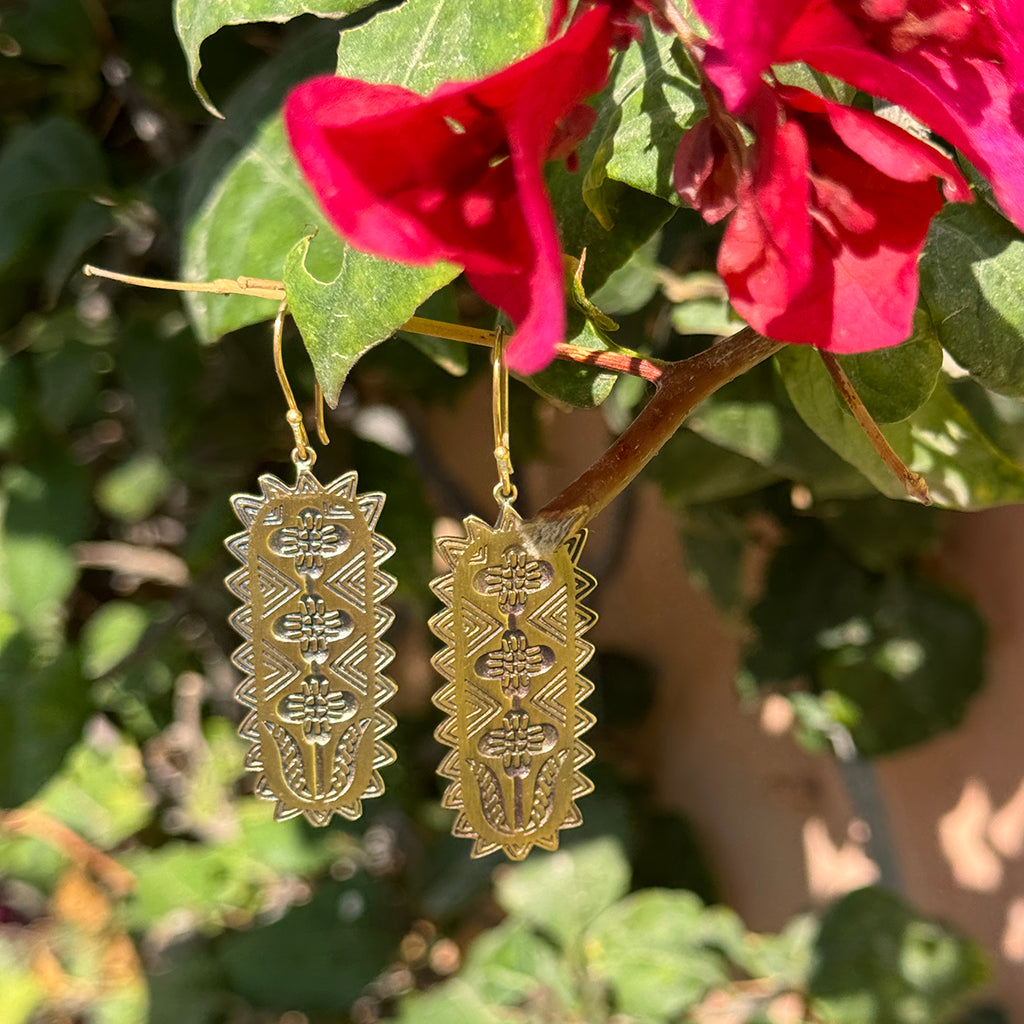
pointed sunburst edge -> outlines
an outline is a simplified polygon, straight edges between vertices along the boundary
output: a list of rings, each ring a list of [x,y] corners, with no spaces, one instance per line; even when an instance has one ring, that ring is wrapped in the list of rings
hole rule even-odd
[[[393,611],[381,602],[395,590],[397,579],[380,567],[396,551],[392,542],[375,531],[385,498],[382,492],[357,493],[358,479],[355,470],[344,474],[325,486],[308,470],[303,470],[292,488],[274,474],[263,474],[257,479],[261,494],[234,494],[229,501],[244,529],[226,538],[224,547],[243,565],[226,576],[225,585],[242,602],[228,620],[244,641],[231,655],[232,663],[244,674],[232,696],[248,711],[238,728],[239,736],[252,742],[244,760],[244,770],[259,773],[254,790],[260,798],[275,802],[274,820],[285,821],[302,815],[314,826],[327,826],[335,814],[349,820],[356,820],[362,814],[362,801],[379,796],[384,792],[384,783],[378,769],[396,761],[395,750],[382,739],[396,728],[396,719],[382,707],[396,692],[397,686],[384,671],[396,653],[382,638],[394,619]],[[364,517],[371,536],[373,555],[372,584],[376,607],[387,614],[377,614],[373,636],[378,686],[386,693],[376,706],[373,718],[374,742],[373,770],[365,791],[349,801],[326,810],[304,809],[288,805],[270,789],[264,770],[262,749],[255,706],[255,682],[251,623],[252,615],[251,586],[248,569],[250,529],[262,509],[279,497],[318,492],[339,496],[355,503]]]
[[[562,824],[551,836],[506,844],[485,840],[475,831],[465,815],[461,773],[458,769],[457,708],[457,688],[455,676],[454,629],[454,574],[461,556],[481,535],[481,531],[499,532],[517,527],[522,520],[513,509],[506,507],[493,527],[477,516],[470,516],[463,520],[465,537],[439,537],[434,545],[449,570],[430,581],[430,589],[444,606],[428,620],[429,629],[444,646],[431,657],[431,664],[446,682],[432,695],[432,702],[446,716],[433,732],[436,740],[448,748],[437,769],[438,775],[450,781],[442,797],[442,806],[457,813],[451,830],[454,836],[474,840],[470,856],[482,857],[502,849],[512,861],[523,860],[534,846],[551,851],[558,849],[560,830],[582,825],[582,816],[576,801],[594,790],[594,784],[581,770],[596,754],[581,738],[596,722],[595,716],[580,705],[593,691],[595,686],[581,671],[594,654],[595,646],[581,639],[597,621],[597,613],[582,604],[582,598],[592,592],[597,584],[597,579],[577,566],[588,534],[585,528],[565,540],[563,544],[574,570],[576,622],[576,635],[581,651],[576,667],[580,697],[574,708],[575,725],[571,801]]]

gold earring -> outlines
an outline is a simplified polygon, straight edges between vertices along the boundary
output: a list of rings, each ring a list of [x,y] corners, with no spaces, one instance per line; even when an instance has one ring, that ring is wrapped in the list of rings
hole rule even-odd
[[[383,672],[395,654],[382,638],[395,615],[384,603],[397,581],[379,567],[395,550],[392,543],[374,530],[385,499],[382,493],[357,494],[357,473],[349,472],[323,487],[310,470],[316,458],[284,369],[281,347],[286,304],[282,303],[273,326],[274,365],[288,405],[287,419],[294,436],[295,485],[290,487],[272,474],[259,477],[260,495],[235,494],[230,501],[245,530],[228,538],[225,544],[243,566],[228,576],[225,584],[243,603],[229,619],[244,640],[231,659],[245,675],[234,696],[250,711],[238,731],[253,742],[245,761],[246,769],[261,773],[255,789],[260,797],[276,801],[275,818],[282,821],[303,814],[313,825],[326,825],[335,813],[352,820],[361,814],[361,800],[382,794],[384,786],[378,769],[394,760],[394,750],[382,740],[396,722],[381,706],[395,693],[395,685]],[[326,444],[322,397],[317,384],[317,427],[322,442]]]
[[[550,551],[540,551],[527,537],[513,505],[517,495],[509,447],[508,382],[501,328],[495,334],[492,364],[492,403],[498,483],[493,491],[500,511],[494,528],[473,515],[464,520],[465,537],[438,539],[437,548],[450,570],[430,585],[446,608],[430,620],[430,628],[445,645],[432,662],[446,681],[433,700],[446,717],[435,733],[438,740],[450,748],[438,770],[449,782],[442,804],[457,811],[453,834],[474,839],[473,857],[503,849],[511,859],[520,860],[535,846],[556,850],[559,830],[582,822],[576,799],[594,789],[581,770],[594,753],[580,737],[596,720],[580,705],[594,687],[581,673],[595,648],[582,638],[598,617],[581,603],[597,582],[577,567],[587,533],[583,530]]]

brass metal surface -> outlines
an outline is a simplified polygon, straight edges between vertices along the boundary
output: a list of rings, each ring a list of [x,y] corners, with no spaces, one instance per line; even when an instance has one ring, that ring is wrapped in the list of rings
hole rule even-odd
[[[261,774],[255,789],[259,796],[276,801],[275,817],[282,820],[303,814],[314,825],[326,825],[335,813],[352,820],[361,814],[361,801],[384,791],[379,769],[394,760],[394,750],[382,740],[396,722],[382,707],[396,689],[384,672],[395,652],[381,639],[395,616],[383,602],[395,587],[395,579],[379,567],[394,551],[394,546],[374,530],[385,498],[379,493],[358,494],[356,473],[346,473],[325,487],[310,473],[309,462],[299,462],[293,488],[269,473],[259,478],[261,495],[234,495],[231,502],[245,530],[227,539],[227,547],[243,565],[225,580],[230,590],[244,602],[230,620],[244,640],[231,659],[246,675],[235,695],[249,711],[239,732],[252,741],[245,767]]]
[[[474,839],[473,856],[481,856],[502,848],[513,860],[520,860],[535,846],[550,850],[557,848],[559,830],[581,823],[576,800],[594,788],[580,770],[594,755],[581,736],[595,721],[581,705],[594,687],[581,673],[594,648],[582,638],[598,617],[581,603],[597,582],[577,567],[586,533],[575,534],[545,558],[533,558],[524,544],[519,515],[506,503],[494,528],[475,516],[464,520],[465,538],[440,538],[438,548],[450,570],[430,585],[446,608],[430,620],[431,629],[446,646],[432,660],[446,681],[433,700],[447,716],[435,734],[449,748],[438,772],[450,781],[442,803],[458,811],[453,834]]]

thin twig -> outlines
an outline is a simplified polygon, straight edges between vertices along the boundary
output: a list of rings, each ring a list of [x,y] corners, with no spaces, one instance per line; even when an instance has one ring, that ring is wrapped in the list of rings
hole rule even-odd
[[[923,477],[908,467],[890,445],[866,407],[834,354],[823,350],[818,350],[839,392],[862,429],[882,459],[904,487],[909,495],[925,505],[931,505],[929,489]]]
[[[218,279],[208,282],[185,282],[136,276],[113,271],[86,264],[82,269],[83,275],[104,278],[139,287],[186,292],[201,292],[219,294],[232,294],[263,298],[279,302],[285,299],[285,292],[283,282],[242,276],[235,279]]]
[[[242,276],[235,279],[219,279],[209,282],[184,282],[135,276],[87,265],[82,268],[85,275],[104,278],[135,286],[183,292],[244,295],[269,299],[280,302],[286,298],[284,282]],[[636,376],[653,383],[660,381],[666,364],[658,360],[645,358],[633,353],[594,350],[562,343],[556,346],[554,358],[591,366],[601,371]],[[494,340],[494,331],[413,316],[398,330],[491,348]]]
[[[749,327],[686,360],[662,365],[656,393],[632,423],[596,462],[546,505],[525,526],[525,532],[536,552],[549,552],[591,520],[640,473],[698,404],[721,387],[782,348],[782,344],[760,336]]]

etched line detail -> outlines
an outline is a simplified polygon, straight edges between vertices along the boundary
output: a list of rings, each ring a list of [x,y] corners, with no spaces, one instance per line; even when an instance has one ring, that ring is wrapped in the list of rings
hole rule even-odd
[[[580,822],[574,799],[592,787],[579,770],[594,754],[579,737],[593,720],[577,706],[593,687],[578,673],[593,649],[580,636],[595,618],[587,609],[577,610],[576,594],[580,579],[591,582],[576,566],[583,538],[573,538],[544,560],[531,557],[523,546],[518,516],[506,509],[495,528],[471,517],[465,521],[466,539],[444,538],[437,547],[451,570],[431,585],[446,608],[431,620],[432,631],[447,645],[432,661],[447,681],[433,700],[447,716],[435,732],[438,740],[453,749],[438,770],[451,781],[443,803],[458,810],[453,832],[474,839],[474,857],[502,848],[511,859],[521,859],[533,846],[556,849],[559,830]],[[488,621],[496,624],[493,630],[479,627]]]
[[[313,824],[326,825],[335,813],[351,819],[361,814],[361,800],[379,794],[383,788],[377,769],[394,760],[394,752],[382,739],[394,726],[394,719],[381,707],[396,689],[382,671],[390,660],[390,649],[381,639],[395,616],[380,601],[394,590],[395,580],[380,567],[395,548],[373,530],[383,502],[383,495],[357,496],[355,473],[346,474],[324,488],[308,470],[300,470],[292,488],[270,474],[259,479],[262,496],[237,495],[231,501],[246,531],[228,539],[227,546],[244,567],[228,576],[229,589],[244,602],[231,619],[247,642],[235,652],[234,662],[247,673],[236,694],[242,703],[254,709],[240,731],[254,742],[245,766],[260,773],[256,794],[277,801],[275,817],[282,821],[301,813]]]

